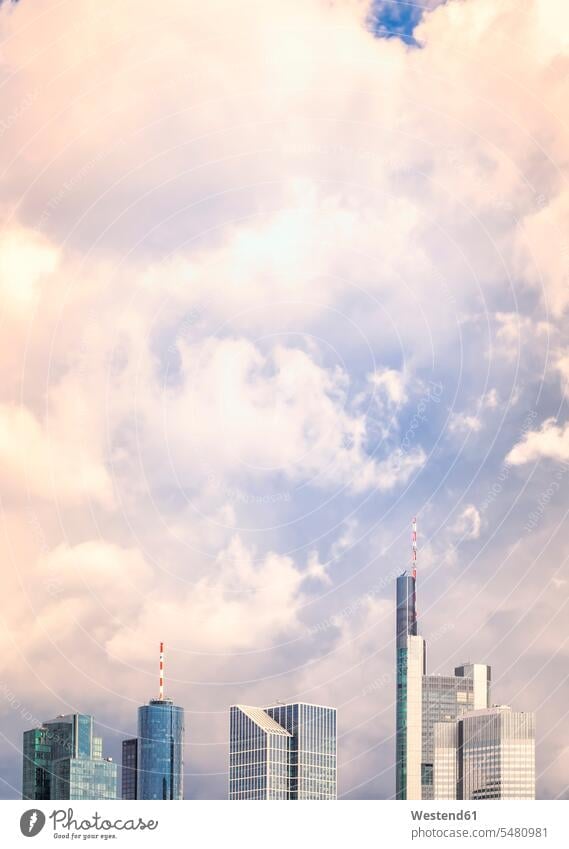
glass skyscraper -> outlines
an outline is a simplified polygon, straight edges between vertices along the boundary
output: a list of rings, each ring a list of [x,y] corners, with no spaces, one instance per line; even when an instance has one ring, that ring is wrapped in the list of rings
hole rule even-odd
[[[138,742],[137,738],[132,738],[123,741],[122,746],[121,792],[121,798],[124,800],[135,800],[137,797],[137,752]]]
[[[480,708],[487,708],[489,704],[490,682],[491,668],[483,664],[466,664],[455,668],[455,676],[435,675],[425,675],[422,680],[422,746],[421,769],[421,799],[434,799],[434,728],[436,723],[453,721],[465,712]]]
[[[161,641],[159,661],[159,697],[138,708],[138,737],[122,741],[122,752],[121,793],[123,799],[154,800],[182,800],[184,771],[183,755],[185,730],[184,723],[184,709],[174,704],[172,700],[164,696],[164,643]]]
[[[418,635],[416,607],[416,570],[406,571],[397,578],[396,593],[396,798],[403,800],[434,799],[434,728],[436,723],[447,721],[451,722],[467,711],[489,707],[490,668],[483,664],[465,664],[455,668],[454,676],[426,675],[426,645],[422,637]]]
[[[184,735],[184,711],[182,707],[174,705],[172,699],[162,698],[152,700],[138,709],[138,735],[136,771],[137,777],[136,798],[142,800],[183,800],[183,757]]]
[[[302,703],[295,703],[264,708],[234,705],[230,709],[229,798],[233,800],[308,800],[337,799],[336,712],[334,708]]]
[[[421,799],[422,696],[422,679],[425,673],[426,661],[424,640],[417,633],[416,594],[416,571],[406,571],[397,578],[396,587],[396,789],[396,799]]]
[[[290,733],[289,744],[289,799],[336,799],[337,793],[336,713],[334,708],[302,703],[294,703],[266,708],[266,713]]]
[[[110,760],[102,758],[102,739],[93,734],[93,719],[90,715],[73,714],[59,716],[53,720],[45,722],[41,727],[23,733],[23,780],[22,795],[25,800],[101,800],[117,798],[117,765]]]
[[[289,740],[292,735],[260,708],[237,705],[230,708],[229,800],[288,800],[289,784]]]

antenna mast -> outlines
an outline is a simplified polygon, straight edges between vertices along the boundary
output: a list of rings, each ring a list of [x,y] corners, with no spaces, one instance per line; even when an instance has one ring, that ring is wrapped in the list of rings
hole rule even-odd
[[[417,521],[415,516],[412,521],[412,572],[413,578],[416,578],[417,556]]]
[[[159,698],[162,702],[164,698],[164,643],[160,642],[159,670]]]

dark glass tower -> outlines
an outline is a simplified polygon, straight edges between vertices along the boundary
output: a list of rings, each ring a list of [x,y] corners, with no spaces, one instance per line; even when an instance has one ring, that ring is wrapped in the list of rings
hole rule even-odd
[[[405,572],[397,578],[396,587],[396,626],[397,648],[406,648],[407,644],[407,636],[417,636],[416,590],[416,576],[414,572]]]
[[[182,707],[174,705],[171,699],[164,698],[151,700],[148,705],[141,706],[138,710],[137,788],[137,800],[183,800],[183,756],[184,734],[184,711]]]
[[[137,750],[138,742],[137,738],[132,738],[123,741],[122,746],[121,794],[122,800],[135,800],[137,797]]]
[[[50,780],[51,746],[48,737],[48,731],[44,726],[24,732],[23,739],[23,773],[22,798],[30,800],[50,800]]]

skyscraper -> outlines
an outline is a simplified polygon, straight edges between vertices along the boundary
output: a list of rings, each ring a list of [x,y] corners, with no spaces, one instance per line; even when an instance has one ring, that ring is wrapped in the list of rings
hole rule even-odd
[[[396,797],[401,800],[410,799],[421,799],[422,704],[422,678],[425,673],[426,661],[424,640],[417,634],[416,589],[416,520],[413,521],[412,569],[399,576],[396,583]]]
[[[433,729],[433,799],[438,800],[452,800],[457,798],[457,722],[444,721],[435,723]]]
[[[417,540],[416,521],[414,518],[412,529],[412,567],[397,578],[396,595],[396,799],[406,800],[434,799],[434,725],[442,721],[451,722],[466,711],[489,706],[490,668],[482,664],[465,664],[455,668],[454,676],[427,675],[425,641],[418,634],[416,605],[417,557]]]
[[[184,731],[184,708],[175,705],[170,698],[151,699],[149,703],[138,708],[137,800],[183,800],[183,753]]]
[[[421,768],[421,799],[434,799],[433,777],[434,763],[434,728],[437,723],[454,721],[458,717],[468,711],[489,706],[490,679],[490,667],[483,664],[466,664],[455,668],[454,676],[440,675],[424,675],[422,681],[422,745]]]
[[[288,800],[289,784],[289,755],[288,742],[292,735],[282,727],[261,708],[237,705],[230,707],[229,800]]]
[[[234,800],[296,800],[307,799],[320,800],[337,798],[336,763],[336,709],[303,703],[276,704],[265,709],[234,704],[230,710],[229,799]]]
[[[336,799],[337,792],[336,709],[329,707],[302,703],[280,704],[266,709],[267,714],[290,733],[289,744],[289,799]]]
[[[471,712],[461,717],[457,723],[457,798],[467,800],[496,799],[513,799],[530,800],[535,798],[535,714],[514,711],[508,706],[495,706],[489,709]]]
[[[117,798],[117,765],[110,760],[102,758],[102,739],[93,734],[93,718],[87,714],[62,715],[46,722],[40,727],[23,733],[23,780],[22,795],[24,799],[37,800],[100,800]]]
[[[160,643],[160,670],[159,697],[138,708],[138,721],[137,738],[123,741],[122,756],[122,789],[123,799],[155,800],[183,800],[183,777],[184,709],[174,704],[172,699],[164,697],[164,645]]]
[[[122,743],[122,758],[121,781],[121,798],[124,800],[135,800],[137,797],[137,758],[138,738],[125,739]]]

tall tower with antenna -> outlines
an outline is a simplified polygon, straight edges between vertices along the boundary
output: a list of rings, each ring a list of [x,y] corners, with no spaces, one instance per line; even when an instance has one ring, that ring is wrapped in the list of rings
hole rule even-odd
[[[159,656],[159,677],[158,698],[151,699],[148,704],[138,708],[138,735],[136,741],[136,757],[132,756],[136,763],[136,794],[133,798],[151,800],[176,800],[183,799],[183,779],[184,709],[174,704],[171,698],[164,696],[164,643],[160,641]],[[130,745],[132,751],[133,741],[128,740],[123,743],[123,761]]]
[[[425,642],[418,634],[416,603],[417,557],[417,521],[414,517],[411,524],[411,565],[397,578],[396,637],[396,799],[421,800],[422,702],[422,679],[425,674]]]
[[[439,724],[453,722],[469,711],[487,708],[490,702],[490,666],[478,663],[470,663],[455,667],[454,675],[427,675],[425,641],[419,636],[416,601],[417,565],[418,556],[417,521],[415,517],[411,524],[411,552],[410,565],[397,579],[396,650],[397,654],[396,729],[396,799],[408,800],[457,798],[458,789],[457,780],[447,771],[448,763],[437,756],[437,733],[441,740],[446,739],[439,728]]]

